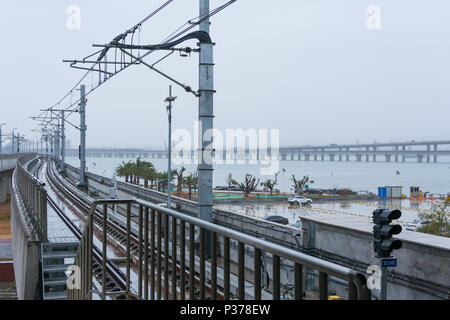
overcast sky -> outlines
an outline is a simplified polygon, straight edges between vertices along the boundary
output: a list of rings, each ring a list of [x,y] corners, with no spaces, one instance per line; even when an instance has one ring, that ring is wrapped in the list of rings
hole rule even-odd
[[[450,139],[450,2],[446,0],[339,0],[292,0],[278,1],[256,0],[239,0],[212,19],[211,34],[215,45],[215,127],[222,129],[232,128],[280,129],[281,146],[292,145],[395,141],[441,139]],[[1,103],[0,122],[6,122],[5,133],[16,127],[28,137],[37,136],[29,130],[36,126],[29,117],[38,114],[40,109],[50,107],[69,91],[83,73],[62,63],[62,59],[80,59],[94,52],[93,43],[107,43],[115,36],[132,26],[164,2],[164,0],[45,0],[1,0],[0,25],[3,33],[0,57],[2,74],[0,81]],[[87,106],[88,146],[129,147],[160,147],[166,145],[167,119],[163,101],[168,94],[169,81],[143,66],[133,66],[113,78],[89,97]],[[172,4],[144,25],[141,36],[142,43],[158,43],[189,19],[198,16],[198,0],[174,0]],[[194,88],[198,88],[198,55],[183,59],[176,54],[159,65],[162,70]],[[174,86],[174,95],[178,96],[174,109],[174,128],[185,128],[193,131],[193,122],[198,118],[198,102],[194,96]],[[67,26],[67,7],[77,5],[81,10],[81,29],[70,30]],[[381,10],[380,29],[369,29],[367,8],[374,4]],[[70,127],[66,133],[74,148],[79,143],[79,133]],[[226,1],[211,1],[212,8]],[[73,115],[69,120],[79,122],[78,115]],[[154,54],[148,61],[156,61],[159,56]],[[87,77],[86,86],[91,87],[91,78]]]

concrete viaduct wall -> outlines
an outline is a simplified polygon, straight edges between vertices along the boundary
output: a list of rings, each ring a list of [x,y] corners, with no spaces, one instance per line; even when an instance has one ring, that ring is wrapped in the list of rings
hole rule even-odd
[[[32,235],[32,230],[28,225],[25,217],[26,211],[23,203],[17,191],[17,186],[14,177],[14,170],[19,159],[23,163],[35,158],[35,154],[13,154],[11,155],[0,155],[0,175],[1,179],[0,186],[0,201],[4,201],[4,197],[7,193],[11,193],[11,220],[12,244],[12,249],[14,265],[14,271],[18,298],[22,300],[30,300],[35,299],[39,281],[39,243],[37,238]]]
[[[393,253],[398,258],[398,267],[392,269],[388,276],[388,298],[393,300],[398,299],[418,300],[427,299],[450,299],[450,239],[426,234],[403,230],[397,238],[403,241],[403,247]],[[308,250],[320,252],[326,257],[329,252],[328,258],[333,260],[333,255],[344,257],[359,267],[362,271],[370,265],[378,265],[379,263],[372,249],[373,238],[372,227],[368,220],[357,217],[345,217],[333,215],[325,215],[321,216],[301,217],[304,239],[304,247]],[[375,290],[372,295],[378,295]]]
[[[0,156],[0,202],[2,203],[6,201],[6,195],[11,193],[11,178],[19,157],[23,155],[20,154],[5,154]]]

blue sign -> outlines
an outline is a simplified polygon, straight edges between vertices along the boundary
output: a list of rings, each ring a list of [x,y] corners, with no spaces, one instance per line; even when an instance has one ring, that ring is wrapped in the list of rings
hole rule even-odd
[[[384,258],[386,259],[382,259],[381,262],[382,267],[397,267],[397,258]]]

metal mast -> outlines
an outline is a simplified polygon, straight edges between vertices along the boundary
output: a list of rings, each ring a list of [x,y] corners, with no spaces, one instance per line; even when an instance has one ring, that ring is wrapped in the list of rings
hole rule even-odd
[[[209,153],[208,160],[211,159],[212,150],[207,148],[211,145],[212,139],[208,141],[204,139],[205,133],[210,132],[213,128],[213,105],[214,83],[213,43],[200,43],[199,71],[199,120],[200,128],[199,146],[198,154],[199,158],[198,169],[198,217],[203,220],[212,221],[213,196],[212,192],[213,184],[213,166],[211,161],[205,162],[205,154]],[[200,0],[200,18],[209,15],[210,0]],[[210,30],[210,22],[209,18],[200,23],[200,30],[209,34]]]
[[[86,167],[86,132],[85,109],[86,105],[85,90],[85,85],[81,85],[80,90],[80,96],[81,94],[80,103],[80,147],[79,151],[80,165],[80,175],[79,180],[78,187],[87,187],[86,175],[85,171]]]
[[[60,169],[61,167],[61,172],[65,172],[65,111],[63,110],[59,111],[61,112],[61,164]]]

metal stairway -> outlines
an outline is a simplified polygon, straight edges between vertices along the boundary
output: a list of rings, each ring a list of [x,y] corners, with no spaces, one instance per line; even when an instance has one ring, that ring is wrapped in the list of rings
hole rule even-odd
[[[64,300],[66,299],[68,272],[68,268],[74,264],[74,259],[76,256],[79,243],[78,242],[58,243],[52,243],[49,242],[41,244],[41,260],[42,282],[42,294],[43,300]]]

